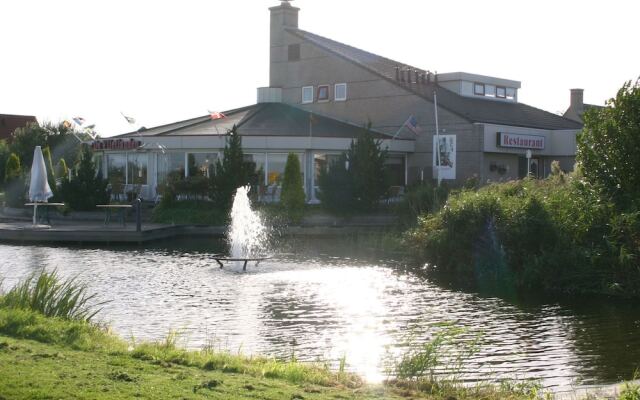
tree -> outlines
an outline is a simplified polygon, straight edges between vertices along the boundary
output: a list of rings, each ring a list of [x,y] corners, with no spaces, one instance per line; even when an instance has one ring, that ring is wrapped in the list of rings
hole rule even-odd
[[[51,158],[51,153],[49,147],[45,147],[42,151],[43,151],[43,156],[47,172],[47,180],[50,187],[55,197],[58,192],[56,182],[55,172],[53,166]]]
[[[235,125],[229,133],[225,146],[222,159],[216,162],[215,172],[211,178],[211,193],[210,197],[216,202],[218,206],[224,209],[230,209],[233,197],[238,187],[244,186],[250,184],[251,179],[255,172],[255,164],[245,162],[241,138],[237,133]]]
[[[9,148],[5,140],[0,140],[0,189],[4,188],[5,176],[5,169],[7,161],[10,155]]]
[[[584,127],[578,138],[577,159],[581,165],[585,179],[600,189],[614,200],[618,207],[623,209],[633,205],[640,206],[640,134],[640,79],[633,84],[627,81],[618,92],[615,98],[608,101],[605,108],[588,110],[584,115]]]
[[[21,167],[20,158],[15,153],[11,153],[7,160],[4,173],[5,189],[5,199],[8,206],[13,207],[20,207],[24,204],[25,184]]]
[[[88,145],[82,145],[81,157],[76,177],[71,180],[63,179],[61,189],[62,197],[72,210],[86,211],[95,209],[97,204],[104,204],[108,202],[108,195],[106,189],[108,182],[100,177],[96,172],[96,168],[93,159],[93,151]]]
[[[347,215],[351,213],[355,210],[355,197],[354,192],[353,177],[349,170],[346,169],[347,155],[343,153],[338,159],[330,164],[327,168],[323,168],[320,172],[318,184],[320,188],[319,197],[324,208],[335,214],[342,215]]]
[[[299,159],[294,153],[289,153],[288,156],[285,168],[280,201],[289,217],[295,222],[298,222],[302,217],[304,211],[305,197],[302,174]]]
[[[381,140],[375,140],[370,129],[370,122],[367,127],[360,132],[356,141],[352,141],[350,148],[347,153],[347,159],[349,162],[349,171],[352,175],[353,191],[355,198],[355,206],[360,211],[370,211],[376,208],[380,200],[386,193],[388,189],[388,176],[385,164],[387,157],[387,151],[381,148]]]
[[[34,123],[27,124],[27,126],[16,129],[13,133],[10,143],[10,150],[18,155],[22,161],[24,165],[31,165],[33,157],[33,151],[36,146],[49,147],[51,152],[53,162],[57,163],[60,158],[64,158],[69,161],[72,165],[76,163],[80,149],[80,140],[86,140],[91,138],[82,132],[77,131],[71,126],[62,123],[54,124],[47,121],[41,125]]]

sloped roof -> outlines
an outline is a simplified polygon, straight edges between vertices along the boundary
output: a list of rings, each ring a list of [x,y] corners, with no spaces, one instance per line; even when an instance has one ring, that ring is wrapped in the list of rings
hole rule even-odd
[[[364,127],[351,124],[303,110],[290,105],[279,103],[263,103],[224,112],[225,118],[213,120],[208,115],[187,120],[115,136],[115,138],[145,137],[154,136],[179,136],[226,135],[236,125],[237,133],[242,136],[287,136],[294,137],[307,136],[333,138],[355,138]],[[376,131],[371,131],[375,138],[381,139],[390,138],[389,135]],[[400,137],[395,140],[404,140]]]
[[[425,72],[425,70],[402,63],[299,29],[287,28],[288,32],[373,73],[429,101],[433,101],[433,92],[437,89],[438,100],[439,106],[471,122],[476,122],[498,124],[546,129],[580,129],[583,124],[522,103],[515,103],[462,96],[438,85],[434,82],[428,83],[412,83],[395,80],[395,72],[397,67]]]
[[[35,116],[20,115],[0,114],[0,139],[6,139],[10,138],[12,133],[18,128],[24,127],[29,123],[36,123],[37,125],[37,120]]]

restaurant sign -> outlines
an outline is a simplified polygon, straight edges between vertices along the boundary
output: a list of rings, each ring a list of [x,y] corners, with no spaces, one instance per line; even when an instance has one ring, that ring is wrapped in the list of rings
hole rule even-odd
[[[516,134],[501,132],[497,132],[497,144],[499,147],[516,148],[522,148],[538,150],[543,150],[545,147],[545,136],[531,135]]]
[[[92,146],[93,150],[126,150],[135,149],[139,148],[142,144],[141,140],[127,139],[101,139],[93,142]]]

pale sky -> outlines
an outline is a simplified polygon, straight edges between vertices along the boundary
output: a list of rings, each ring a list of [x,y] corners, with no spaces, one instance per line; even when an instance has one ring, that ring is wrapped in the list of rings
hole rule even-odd
[[[256,102],[256,87],[268,86],[269,7],[280,3],[275,0],[175,0],[0,0],[0,113],[36,115],[39,120],[59,121],[81,115],[104,137],[136,129],[142,125],[149,127],[251,104]],[[602,104],[627,80],[635,80],[640,74],[639,28],[640,0],[583,1],[573,0],[396,0],[390,1],[354,0],[297,0],[292,4],[300,8],[300,28],[395,60],[440,73],[462,71],[522,81],[519,101],[556,113],[568,108],[570,88],[585,88],[585,103]],[[137,125],[127,125],[120,111],[137,119]]]

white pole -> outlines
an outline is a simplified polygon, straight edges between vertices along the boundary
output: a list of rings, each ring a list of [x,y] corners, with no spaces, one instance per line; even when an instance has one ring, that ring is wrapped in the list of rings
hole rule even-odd
[[[32,223],[35,227],[37,220],[37,202],[34,202],[34,208],[33,219]]]
[[[434,104],[435,114],[436,136],[435,134],[436,142],[435,150],[436,152],[436,157],[437,179],[437,183],[439,187],[441,183],[440,164],[441,166],[440,153],[440,148],[439,150],[440,143],[439,130],[438,115],[437,98],[437,94],[434,88]]]

